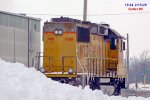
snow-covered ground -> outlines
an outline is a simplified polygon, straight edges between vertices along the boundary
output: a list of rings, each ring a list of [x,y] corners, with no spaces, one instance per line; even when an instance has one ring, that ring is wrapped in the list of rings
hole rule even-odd
[[[137,89],[136,87],[136,83],[133,83],[129,85],[129,88],[134,90],[138,89],[136,90],[150,90],[150,84],[145,84],[145,85],[142,83],[137,83]]]
[[[119,96],[115,97],[115,96],[108,97],[110,96],[105,95],[99,90],[92,91],[92,90],[87,87],[83,89],[80,87],[74,87],[69,85],[63,84],[53,81],[50,79],[46,77],[41,73],[37,71],[33,68],[28,68],[23,65],[24,64],[16,63],[11,63],[0,60],[0,100],[150,100],[150,98],[136,97],[131,97],[127,98]]]

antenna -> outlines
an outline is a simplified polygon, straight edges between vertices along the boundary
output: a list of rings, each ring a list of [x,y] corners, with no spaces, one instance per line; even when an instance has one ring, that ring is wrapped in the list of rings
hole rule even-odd
[[[87,0],[84,0],[84,4],[83,13],[83,21],[86,21],[87,19]]]

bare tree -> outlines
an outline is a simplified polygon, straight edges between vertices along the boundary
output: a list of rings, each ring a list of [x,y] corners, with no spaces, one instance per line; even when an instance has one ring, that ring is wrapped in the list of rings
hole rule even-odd
[[[150,75],[150,58],[149,51],[146,50],[144,51],[140,54],[139,58],[135,57],[132,58],[130,64],[130,68],[129,72],[130,78],[130,82],[141,82],[145,81],[146,83],[146,78],[148,83],[149,81],[150,83],[150,77],[149,79]],[[145,77],[145,80],[144,79]]]
[[[141,71],[143,68],[143,80],[144,84],[146,84],[147,74],[147,70],[148,66],[147,66],[149,62],[150,56],[149,58],[149,54],[148,56],[149,52],[147,50],[143,52],[140,56],[140,64],[142,68]]]
[[[147,50],[145,52],[144,50],[140,56],[140,62],[141,66],[146,67],[146,66],[148,63],[150,58],[149,53]],[[145,68],[144,67],[144,69],[145,69]]]

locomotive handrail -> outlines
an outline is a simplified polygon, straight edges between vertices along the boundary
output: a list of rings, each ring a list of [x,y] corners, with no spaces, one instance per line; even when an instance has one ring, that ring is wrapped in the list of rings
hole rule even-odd
[[[107,67],[109,71],[111,68],[112,70],[113,66],[114,66],[118,63],[115,62],[112,62],[110,66],[108,63],[109,60],[113,61],[117,61],[118,59],[113,58],[109,58],[93,57],[85,57],[85,62],[86,61],[87,61],[86,59],[88,59],[94,63],[91,65],[89,65],[89,60],[86,64],[88,65],[82,65],[80,62],[79,58],[76,56],[63,56],[61,57],[62,59],[62,74],[64,74],[65,60],[65,58],[76,58],[76,59],[80,66],[83,73],[85,73],[85,72],[89,75],[91,76],[99,74],[98,72],[97,74],[98,66],[109,66]],[[35,67],[38,71],[40,68],[40,59],[41,57],[46,58],[48,58],[48,62],[49,70],[51,69],[51,63],[52,57],[48,56],[41,56],[41,53],[43,52],[38,52],[32,61],[33,63],[33,67]],[[103,69],[99,69],[102,71],[102,74],[107,70],[102,67],[98,67]],[[102,64],[102,60],[105,60],[106,64],[106,65],[103,63]],[[75,72],[77,75],[77,68],[75,68]]]
[[[64,74],[64,59],[67,58],[76,58],[76,56],[62,56],[62,74]],[[76,70],[77,70],[77,69],[76,68]],[[77,74],[77,71],[76,72]]]
[[[109,59],[113,60],[117,60],[119,59],[111,58],[107,58],[95,57],[85,57],[86,59],[90,58],[95,59],[93,58],[104,59],[108,59],[109,61]]]
[[[40,56],[42,55],[40,54],[44,52],[38,52],[37,53],[35,57],[33,57],[32,62],[32,66],[38,70],[40,69],[40,59],[41,57],[46,58],[48,58],[49,62],[48,60],[49,65],[48,63],[49,69],[50,71],[51,67],[51,63],[52,57],[50,56]],[[75,56],[63,56],[61,57],[62,59],[62,74],[64,74],[64,67],[65,63],[64,65],[64,59],[67,58],[78,58]],[[77,73],[77,69],[75,69],[76,71],[76,75]]]
[[[32,62],[32,67],[36,68],[38,71],[40,68],[40,59],[41,57],[45,58],[43,57],[48,58],[49,62],[49,68],[51,64],[50,65],[50,61],[52,57],[50,56],[40,56],[42,55],[40,54],[44,52],[38,52],[37,53],[35,57],[33,57]]]
[[[67,58],[76,58],[78,63],[79,63],[80,66],[84,74],[84,72],[85,72],[83,67],[80,62],[79,58],[76,56],[62,56],[62,60],[63,72],[64,70],[64,59]],[[88,72],[88,71],[85,67],[86,72]],[[76,68],[76,72],[77,74],[77,70]],[[77,66],[77,65],[76,64],[76,66]]]
[[[116,74],[115,72],[111,72],[110,70],[114,70],[114,69],[117,64],[116,60],[117,61],[119,60],[114,58],[109,58],[95,57],[85,57],[86,61],[87,61],[87,65],[86,65],[88,69],[88,75],[92,76],[96,75],[100,75],[101,76],[102,74],[102,77],[105,73],[106,71],[109,75],[110,77],[111,73],[114,77]],[[108,69],[105,69],[105,67],[101,67],[103,66],[108,66],[106,67]],[[101,72],[97,73],[98,70],[101,70]],[[99,68],[101,69],[98,69]]]
[[[77,61],[78,61],[81,68],[83,72],[84,73],[85,73],[84,69],[86,70],[87,73],[88,71],[85,66],[83,69],[82,63],[81,65],[79,58],[77,56]]]

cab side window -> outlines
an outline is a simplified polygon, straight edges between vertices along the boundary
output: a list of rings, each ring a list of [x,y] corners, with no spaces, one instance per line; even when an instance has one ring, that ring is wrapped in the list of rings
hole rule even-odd
[[[117,44],[117,39],[113,38],[111,38],[110,41],[110,49],[115,50],[116,50]]]
[[[88,28],[78,27],[77,28],[77,41],[80,42],[90,42],[90,30]]]

